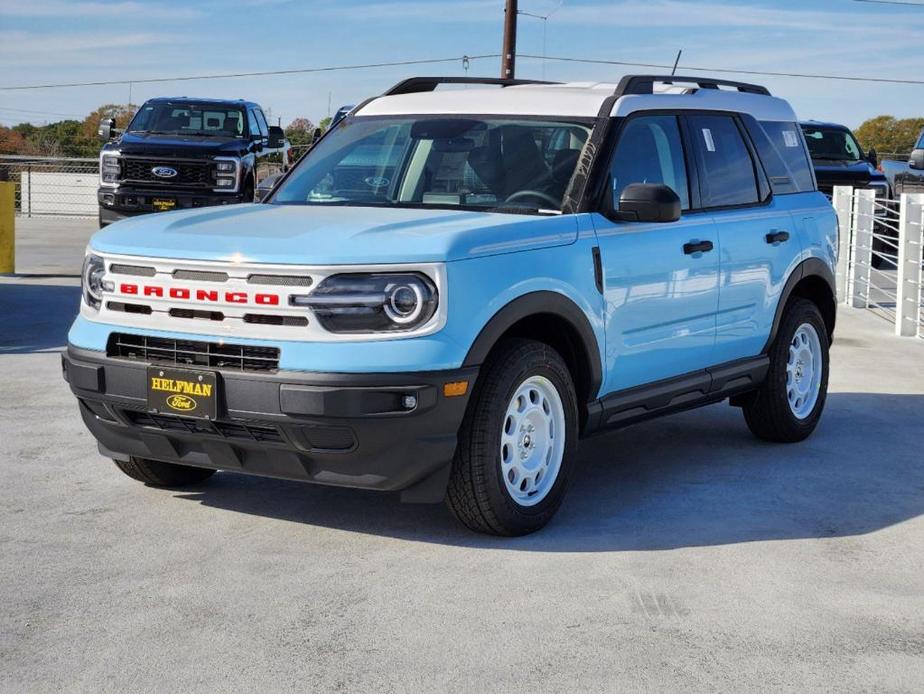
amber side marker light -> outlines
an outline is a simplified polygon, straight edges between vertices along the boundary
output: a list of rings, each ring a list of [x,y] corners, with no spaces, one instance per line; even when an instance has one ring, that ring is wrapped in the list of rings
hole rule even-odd
[[[443,393],[445,397],[456,397],[465,395],[467,393],[468,385],[468,381],[459,381],[457,382],[452,382],[444,384],[443,389]]]

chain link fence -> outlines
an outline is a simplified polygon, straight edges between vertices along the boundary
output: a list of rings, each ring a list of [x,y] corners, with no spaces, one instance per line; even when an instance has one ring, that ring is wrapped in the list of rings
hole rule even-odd
[[[54,216],[69,217],[96,217],[98,213],[96,192],[98,186],[99,164],[97,158],[65,158],[14,156],[0,156],[0,180],[15,182],[15,203],[16,215],[24,217]]]

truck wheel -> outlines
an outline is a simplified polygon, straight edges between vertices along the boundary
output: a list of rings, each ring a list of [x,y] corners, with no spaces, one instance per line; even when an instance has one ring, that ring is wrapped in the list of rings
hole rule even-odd
[[[101,229],[107,226],[108,224],[103,221],[101,213],[98,216],[98,228]]]
[[[133,457],[127,462],[114,460],[117,467],[128,476],[151,486],[164,487],[181,487],[201,482],[212,476],[216,470],[180,465]]]
[[[528,534],[542,528],[556,512],[562,501],[572,469],[578,434],[578,412],[575,391],[571,376],[562,358],[554,349],[537,341],[517,339],[504,342],[483,368],[462,425],[447,492],[447,504],[455,516],[470,529],[490,534],[512,536]]]
[[[826,401],[829,371],[829,346],[826,326],[816,305],[806,299],[796,299],[788,306],[782,320],[777,338],[770,350],[770,366],[766,381],[751,400],[744,405],[743,411],[747,425],[754,435],[764,440],[776,442],[797,442],[805,439],[813,432],[819,420]]]

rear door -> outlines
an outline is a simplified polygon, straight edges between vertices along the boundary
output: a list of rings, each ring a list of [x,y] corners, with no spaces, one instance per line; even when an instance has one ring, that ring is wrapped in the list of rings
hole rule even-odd
[[[738,116],[724,113],[699,113],[686,116],[687,128],[696,166],[701,208],[711,216],[717,233],[721,269],[716,327],[714,363],[720,364],[760,354],[770,334],[776,306],[791,268],[799,261],[801,254],[800,240],[788,206],[774,199],[768,179],[742,121]]]

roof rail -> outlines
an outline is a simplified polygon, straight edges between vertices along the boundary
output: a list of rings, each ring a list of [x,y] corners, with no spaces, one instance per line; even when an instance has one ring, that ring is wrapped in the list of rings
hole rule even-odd
[[[535,80],[477,77],[457,77],[447,76],[445,77],[414,77],[403,80],[385,92],[382,96],[387,96],[434,91],[440,84],[464,84],[495,85],[503,87],[534,84],[558,84],[554,82]]]
[[[639,95],[644,94],[654,94],[654,83],[672,84],[676,82],[696,84],[700,89],[717,89],[721,86],[735,88],[741,92],[771,96],[770,91],[765,87],[758,85],[727,80],[704,77],[695,77],[671,75],[627,75],[621,79],[615,93],[617,97],[629,94]]]

